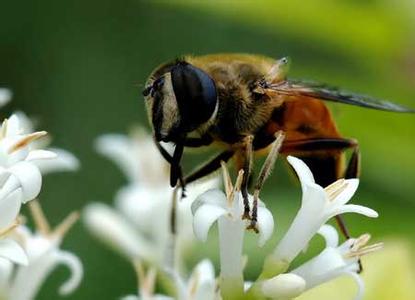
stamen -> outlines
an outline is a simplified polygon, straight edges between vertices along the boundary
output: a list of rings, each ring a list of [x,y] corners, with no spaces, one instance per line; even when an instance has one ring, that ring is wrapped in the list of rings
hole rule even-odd
[[[155,268],[151,268],[147,271],[147,275],[144,268],[141,262],[137,260],[133,262],[134,268],[136,272],[137,276],[137,286],[139,286],[140,293],[142,297],[146,299],[148,298],[152,298],[154,292],[155,284],[156,272]]]
[[[193,296],[195,296],[195,294],[196,294],[200,279],[200,272],[195,272],[193,275],[189,284],[189,297],[190,295],[192,300]]]
[[[229,206],[233,206],[232,205],[234,198],[235,193],[239,192],[241,189],[242,182],[243,180],[243,176],[244,172],[242,168],[239,172],[236,180],[235,185],[231,191],[231,192],[227,198],[228,204]]]
[[[368,243],[371,238],[371,235],[369,234],[364,234],[362,235],[356,239],[351,248],[351,251],[356,251],[363,247]]]
[[[0,136],[0,140],[6,137],[8,124],[8,119],[6,118],[3,122],[2,127],[1,125]]]
[[[144,282],[144,286],[145,290],[149,293],[149,296],[152,296],[154,292],[155,286],[156,273],[156,269],[153,267],[147,271],[147,274]]]
[[[136,272],[137,276],[138,283],[138,286],[144,282],[145,278],[145,273],[144,268],[141,262],[137,260],[133,262],[134,268]]]
[[[359,258],[365,255],[379,250],[383,248],[383,243],[378,243],[366,246],[369,241],[371,237],[370,234],[364,234],[360,236],[360,237],[356,239],[351,247],[349,252],[348,252],[343,256],[346,258]]]
[[[47,133],[46,131],[39,131],[41,132],[37,132],[30,134],[24,136],[20,139],[12,146],[10,148],[8,151],[8,154],[10,154],[24,147],[33,141],[38,139],[48,134]]]
[[[230,176],[225,162],[223,161],[221,161],[222,172],[223,176],[224,185],[227,198],[229,199],[229,197],[233,189],[233,188]]]
[[[7,235],[11,232],[17,227],[21,224],[18,220],[15,220],[10,226],[6,228],[1,230],[0,233],[0,237],[6,236]]]
[[[39,233],[45,236],[49,235],[51,231],[50,225],[49,224],[38,201],[37,199],[30,201],[28,205],[32,215],[35,225],[36,228]]]
[[[332,201],[339,195],[347,188],[348,184],[345,180],[346,179],[340,179],[325,188],[329,201]]]
[[[383,247],[383,243],[376,243],[378,244],[373,244],[359,249],[356,251],[347,253],[347,254],[343,256],[346,258],[359,258],[370,253],[381,250]]]
[[[53,231],[51,235],[54,236],[63,238],[65,235],[77,221],[78,220],[80,216],[79,212],[76,211],[69,214]]]

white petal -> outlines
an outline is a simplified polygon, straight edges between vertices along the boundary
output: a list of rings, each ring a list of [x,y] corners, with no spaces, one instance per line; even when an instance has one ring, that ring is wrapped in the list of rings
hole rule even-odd
[[[310,289],[325,282],[329,281],[340,276],[344,273],[344,270],[347,266],[342,254],[335,248],[325,248],[320,254],[306,262],[297,268],[291,271],[291,273],[301,276],[306,282],[306,290]]]
[[[7,131],[6,136],[9,136],[7,137],[18,135],[23,134],[23,133],[20,127],[20,120],[17,114],[12,114],[8,120],[7,125]]]
[[[312,173],[308,166],[301,160],[297,158],[292,156],[287,156],[287,160],[291,165],[294,169],[298,176],[303,190],[304,190],[304,186],[310,184],[315,183],[315,181]]]
[[[193,214],[202,206],[205,204],[215,205],[224,208],[226,207],[226,197],[224,193],[224,192],[219,189],[211,189],[207,191],[198,196],[191,206],[191,210]]]
[[[16,219],[19,213],[21,205],[21,195],[22,197],[21,191],[17,190],[8,195],[8,196],[1,199],[0,200],[0,229],[4,229],[10,226]]]
[[[121,297],[120,300],[139,300],[142,298],[137,297],[139,296],[133,295],[126,295],[128,296]]]
[[[137,162],[139,158],[134,156],[139,154],[134,152],[133,145],[130,138],[124,135],[118,134],[106,134],[97,138],[95,142],[95,147],[98,153],[99,153],[114,161],[122,170],[131,181],[138,181],[139,175],[139,170]]]
[[[0,107],[4,106],[5,105],[11,100],[12,94],[10,90],[5,88],[0,88]]]
[[[274,221],[272,213],[266,208],[264,207],[258,207],[258,221],[257,226],[258,224],[259,233],[258,246],[261,247],[265,244],[267,240],[271,237],[274,229]]]
[[[54,148],[50,148],[45,152],[50,152],[55,154],[55,156],[48,159],[37,160],[33,161],[40,170],[42,174],[46,174],[54,172],[67,171],[77,171],[80,167],[80,163],[78,159],[74,155],[68,151],[61,149]],[[29,155],[30,157],[30,152]]]
[[[208,233],[210,228],[218,219],[220,217],[226,214],[228,212],[224,208],[209,204],[205,204],[197,209],[194,214],[193,223],[193,228],[196,238],[204,242],[207,240]]]
[[[286,274],[281,274],[263,282],[262,285],[262,291],[266,297],[270,297],[274,299],[292,299],[298,297],[305,289],[306,283],[304,279],[297,275],[288,273]]]
[[[215,281],[214,268],[212,264],[209,260],[206,259],[197,264],[191,277],[195,276],[198,284],[196,288],[196,291],[194,299],[201,300],[209,300],[214,299],[215,291]]]
[[[18,243],[11,239],[4,239],[0,240],[0,256],[18,264],[27,265],[28,263],[28,259],[26,254],[22,248]]]
[[[63,264],[68,267],[70,271],[70,275],[69,279],[60,286],[59,291],[59,295],[67,295],[73,292],[79,285],[82,279],[83,275],[83,267],[81,262],[78,257],[71,253],[66,251],[58,251],[57,262]]]
[[[24,203],[35,198],[39,194],[41,187],[42,182],[42,178],[39,169],[31,163],[23,161],[16,164],[9,168],[9,170],[20,183],[21,189],[22,187],[23,197],[22,202]]]
[[[204,178],[195,182],[186,185],[186,196],[185,200],[193,202],[195,199],[203,193],[211,189],[219,188],[220,184],[220,180],[219,176],[215,176],[217,177],[212,177]],[[181,190],[178,191],[181,192]]]
[[[96,236],[109,245],[117,250],[130,259],[134,259],[141,258],[147,261],[154,262],[156,253],[153,248],[154,246],[143,236],[136,232],[133,225],[126,220],[113,209],[101,203],[92,203],[85,208],[83,214],[83,220],[88,229]]]
[[[353,278],[357,285],[358,289],[357,296],[356,294],[355,300],[362,300],[364,295],[365,289],[364,281],[362,279],[357,273],[353,272],[347,272],[346,275],[348,275]]]
[[[328,202],[327,194],[323,188],[317,184],[312,184],[308,185],[305,185],[303,191],[302,198],[301,209],[306,209],[312,214],[320,212],[321,213],[325,208]]]
[[[356,213],[367,216],[367,217],[376,218],[378,217],[378,213],[374,210],[370,208],[364,206],[351,204],[347,204],[349,205],[344,205],[340,207],[336,208],[331,212],[330,211],[329,218],[330,218],[337,215],[347,213]]]
[[[324,238],[326,243],[326,247],[332,247],[334,248],[338,246],[339,242],[339,236],[337,231],[333,226],[325,224],[319,229],[318,233]]]
[[[168,234],[166,227],[161,225],[168,222],[171,204],[172,189],[168,186],[158,188],[157,190],[150,187],[137,184],[131,184],[120,189],[115,196],[115,208],[117,209],[136,225],[139,230],[153,237],[154,237],[154,233],[160,230],[164,231],[164,235]],[[158,226],[154,226],[154,224],[158,224]]]
[[[13,273],[13,268],[14,266],[12,262],[7,259],[1,258],[0,259],[0,295],[3,295],[8,287],[11,277]]]
[[[52,159],[57,157],[57,155],[53,152],[45,150],[40,150],[34,150],[30,151],[28,155],[25,160],[28,161],[39,160],[48,159]]]
[[[341,192],[336,198],[331,201],[333,205],[338,206],[346,204],[352,197],[355,193],[358,187],[359,183],[359,179],[348,179],[346,180],[347,186],[344,191]]]
[[[31,133],[35,131],[35,126],[34,126],[32,121],[24,112],[20,111],[15,111],[10,119],[14,118],[17,120],[12,120],[12,127],[16,127],[12,131],[17,133],[15,134],[27,134]],[[18,121],[16,122],[13,121]]]

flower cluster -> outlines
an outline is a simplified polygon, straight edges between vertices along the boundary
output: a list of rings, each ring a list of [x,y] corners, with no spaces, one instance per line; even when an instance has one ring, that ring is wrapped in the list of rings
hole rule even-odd
[[[243,274],[246,260],[243,253],[244,235],[251,222],[242,218],[244,208],[241,187],[243,172],[239,172],[236,182],[232,184],[226,165],[222,165],[225,193],[217,187],[217,177],[189,187],[187,198],[177,200],[178,191],[168,187],[168,165],[161,157],[149,136],[137,131],[130,137],[112,134],[100,137],[96,143],[98,151],[116,162],[128,177],[130,183],[118,192],[115,198],[115,209],[103,204],[95,203],[88,205],[84,212],[84,221],[91,232],[128,258],[134,264],[139,280],[138,294],[127,296],[123,299],[293,299],[316,286],[344,275],[353,277],[360,288],[356,299],[361,299],[363,292],[363,283],[359,275],[361,256],[381,248],[381,244],[367,245],[370,238],[368,233],[356,238],[350,238],[340,245],[338,234],[334,227],[326,224],[332,217],[346,213],[356,213],[369,217],[377,217],[377,212],[361,205],[348,204],[359,184],[359,179],[341,179],[326,187],[316,184],[310,170],[304,162],[290,155],[287,159],[297,174],[302,187],[302,200],[300,209],[283,237],[264,261],[263,271],[255,281],[246,281]],[[208,239],[209,230],[216,222],[218,226],[220,262],[220,272],[217,280],[213,264],[206,258],[195,266],[192,272],[185,273],[183,244],[189,244],[196,238],[204,242]],[[273,234],[274,222],[273,215],[259,198],[259,191],[248,197],[251,209],[257,202],[258,230],[258,247],[263,246]],[[308,244],[316,234],[323,236],[327,245],[318,255],[296,268],[290,265],[301,252],[306,252]],[[269,156],[266,161],[260,178],[266,178],[275,160],[282,139],[277,139]],[[156,294],[155,287],[157,276],[169,295]],[[169,224],[177,220],[179,224],[176,232],[172,232]],[[193,233],[188,231],[192,227]]]
[[[177,232],[173,238],[170,229],[170,216],[173,194],[173,190],[169,185],[168,165],[159,153],[153,142],[152,138],[140,130],[132,131],[131,137],[117,134],[107,134],[97,139],[96,144],[97,151],[117,163],[128,179],[128,184],[120,189],[115,196],[115,209],[102,203],[91,203],[84,210],[84,221],[87,227],[93,234],[132,262],[142,261],[161,268],[175,264],[179,267],[183,265],[181,259],[194,240],[191,224],[191,215],[190,206],[195,197],[206,190],[218,186],[218,181],[215,177],[201,184],[188,186],[186,191],[187,197],[177,204]],[[172,258],[173,252],[176,257]]]
[[[45,131],[34,131],[30,120],[21,112],[16,112],[9,118],[4,120],[0,128],[0,299],[26,300],[33,299],[36,295],[43,282],[56,265],[62,263],[68,266],[72,271],[73,275],[62,287],[60,291],[63,295],[73,291],[78,285],[82,276],[82,265],[77,257],[71,253],[60,250],[59,245],[64,235],[77,217],[73,214],[54,230],[51,230],[36,200],[42,185],[42,174],[58,171],[74,170],[78,168],[79,164],[76,158],[67,151],[59,149],[44,149],[48,144]],[[36,232],[32,233],[30,229],[24,225],[24,218],[19,215],[21,206],[30,201],[29,205],[33,213],[33,218],[37,225]],[[6,89],[0,89],[0,105],[4,105],[11,100],[11,92]]]

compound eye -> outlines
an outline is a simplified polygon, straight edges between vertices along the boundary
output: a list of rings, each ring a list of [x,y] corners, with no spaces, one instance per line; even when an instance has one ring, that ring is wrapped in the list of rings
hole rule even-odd
[[[186,62],[180,62],[174,66],[171,71],[172,84],[174,92],[178,105],[181,118],[181,122],[180,127],[187,132],[192,131],[202,124],[209,120],[215,110],[217,102],[217,92],[215,84],[212,78],[206,73],[200,69]]]

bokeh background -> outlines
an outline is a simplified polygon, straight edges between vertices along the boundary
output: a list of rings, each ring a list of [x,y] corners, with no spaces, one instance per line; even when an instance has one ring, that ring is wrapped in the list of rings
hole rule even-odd
[[[148,127],[141,92],[147,76],[156,65],[184,54],[206,54],[220,52],[242,52],[262,54],[277,58],[288,55],[292,58],[291,77],[317,80],[415,107],[415,3],[411,0],[392,1],[382,0],[361,1],[329,0],[305,1],[187,1],[145,2],[136,0],[114,1],[107,0],[93,1],[74,0],[66,1],[4,1],[0,5],[0,86],[11,88],[14,94],[13,100],[1,113],[2,117],[19,108],[36,119],[40,127],[52,133],[54,145],[70,150],[81,160],[82,169],[74,174],[59,174],[46,177],[40,200],[51,222],[56,223],[72,210],[80,210],[90,201],[112,202],[115,191],[125,183],[125,178],[113,164],[100,156],[93,149],[93,140],[101,134],[111,132],[126,133],[135,123]],[[360,142],[363,160],[361,187],[353,201],[372,207],[381,213],[376,221],[357,216],[345,217],[354,232],[370,231],[377,241],[390,237],[402,239],[415,250],[415,116],[382,112],[341,105],[331,106],[341,131],[345,136],[357,138]],[[82,286],[66,299],[115,299],[136,290],[136,278],[129,263],[93,239],[79,223],[67,237],[63,247],[78,254],[84,262],[85,276]],[[273,209],[280,235],[299,206],[299,189],[279,160],[276,170],[266,186],[263,198]],[[66,269],[57,270],[41,291],[38,299],[55,299],[57,286],[67,276]],[[217,249],[213,244],[189,259],[195,261],[208,252],[217,261]],[[257,253],[247,272],[250,277],[260,268],[261,252]],[[202,157],[188,157],[185,165],[189,168]]]

